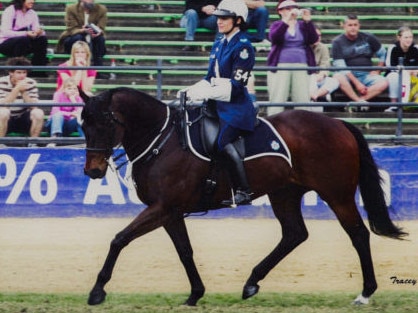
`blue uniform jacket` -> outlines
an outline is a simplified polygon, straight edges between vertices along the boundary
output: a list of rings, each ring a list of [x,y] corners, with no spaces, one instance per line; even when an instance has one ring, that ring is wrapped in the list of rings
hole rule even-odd
[[[244,33],[240,31],[232,37],[229,43],[223,47],[224,40],[222,37],[214,43],[210,55],[209,66],[207,75],[205,79],[210,82],[212,77],[219,78],[229,78],[231,82],[232,86],[231,98],[230,102],[216,101],[217,112],[220,118],[228,124],[236,128],[249,131],[253,131],[255,122],[256,111],[247,90],[246,86],[255,62],[255,54],[254,49]],[[219,76],[217,76],[216,69],[216,60],[218,60],[219,67]]]

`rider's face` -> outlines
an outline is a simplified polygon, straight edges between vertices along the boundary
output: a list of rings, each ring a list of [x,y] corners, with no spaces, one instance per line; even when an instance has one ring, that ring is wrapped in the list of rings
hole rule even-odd
[[[234,21],[232,17],[218,17],[217,20],[218,31],[223,34],[226,34],[230,32],[234,27]]]

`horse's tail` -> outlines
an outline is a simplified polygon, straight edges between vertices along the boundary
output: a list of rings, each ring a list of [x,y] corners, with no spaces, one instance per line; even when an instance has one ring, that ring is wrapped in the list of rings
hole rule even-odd
[[[377,235],[386,236],[391,238],[400,239],[408,234],[401,229],[394,225],[389,215],[389,210],[386,204],[383,190],[380,184],[382,180],[377,167],[366,140],[360,130],[353,125],[349,123],[344,122],[344,124],[349,131],[353,134],[357,142],[359,150],[360,163],[359,184],[360,192],[363,199],[365,209],[367,213],[371,230]]]

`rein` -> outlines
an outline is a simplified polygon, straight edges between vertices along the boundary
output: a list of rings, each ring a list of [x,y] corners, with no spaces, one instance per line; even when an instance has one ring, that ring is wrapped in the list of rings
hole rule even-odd
[[[170,110],[168,106],[166,108],[166,116],[165,121],[158,133],[147,147],[136,157],[132,160],[127,160],[116,166],[115,160],[116,161],[122,157],[126,155],[126,152],[121,153],[113,157],[111,152],[111,157],[107,161],[107,162],[111,169],[117,171],[119,175],[119,170],[129,162],[133,164],[141,160],[146,156],[145,161],[149,161],[154,155],[159,155],[160,151],[163,146],[168,140],[173,132],[174,128],[173,126],[170,131],[158,145],[157,144],[158,141],[167,127],[169,123],[170,117]],[[99,149],[91,148],[90,152],[91,151],[105,151],[112,150],[113,153],[113,148]],[[119,122],[120,125],[124,126],[120,121]],[[114,116],[111,111],[112,118]],[[112,120],[118,120],[113,118]],[[116,148],[118,148],[122,145],[120,145]]]
[[[170,116],[170,110],[168,106],[166,106],[166,112],[167,110],[166,119],[164,123],[164,124],[157,135],[154,139],[143,152],[131,161],[132,165],[133,164],[143,158],[153,147],[161,136],[165,129],[166,129],[169,122]],[[152,150],[152,154],[157,155],[162,147],[171,135],[174,127],[173,127],[167,135],[165,139],[161,142],[161,144]],[[149,157],[146,159],[148,160],[151,158]]]

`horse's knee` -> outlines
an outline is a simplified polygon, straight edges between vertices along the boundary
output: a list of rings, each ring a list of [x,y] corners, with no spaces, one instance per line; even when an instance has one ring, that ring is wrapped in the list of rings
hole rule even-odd
[[[124,247],[128,245],[130,241],[129,242],[123,234],[124,233],[118,233],[111,242],[111,247],[120,250],[124,248]]]

